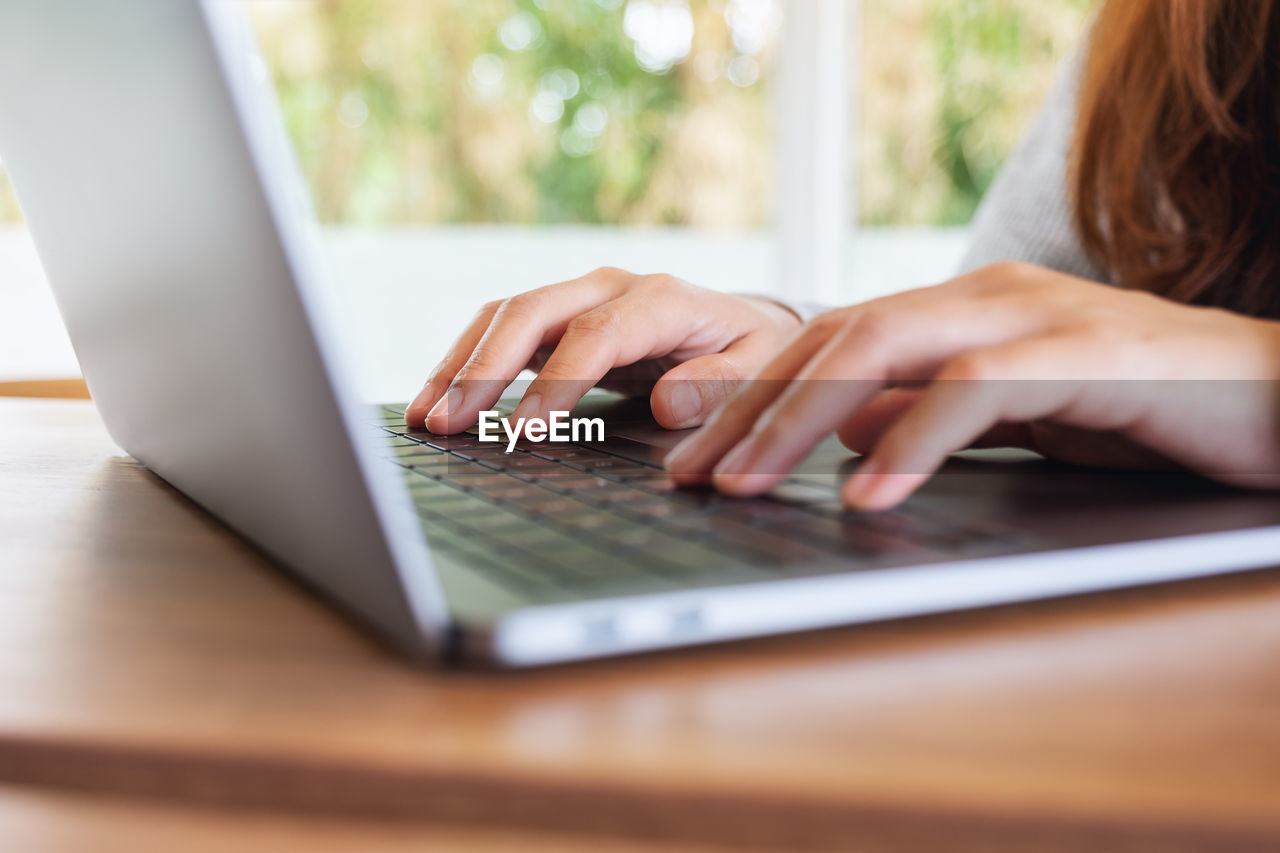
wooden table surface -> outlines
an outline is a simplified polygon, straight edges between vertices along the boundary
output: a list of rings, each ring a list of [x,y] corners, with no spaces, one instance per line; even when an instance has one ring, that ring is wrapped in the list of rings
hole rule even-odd
[[[599,849],[623,838],[669,850],[741,846],[887,850],[1280,849],[1280,571],[520,674],[431,671],[404,662],[348,625],[111,445],[89,403],[0,401],[0,786],[0,848],[50,828],[42,813],[75,816],[57,827],[152,826],[160,839],[173,820],[212,826],[230,840],[246,825],[283,833],[332,821],[409,834],[428,825],[462,836],[576,839],[546,849]]]

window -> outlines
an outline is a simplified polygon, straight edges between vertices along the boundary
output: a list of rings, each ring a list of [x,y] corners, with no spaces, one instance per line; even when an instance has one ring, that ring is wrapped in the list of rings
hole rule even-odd
[[[773,135],[767,86],[772,76],[780,10],[775,0],[599,0],[451,3],[416,0],[342,0],[328,4],[256,0],[250,3],[322,221],[373,225],[490,223],[513,224],[667,225],[737,229],[761,227],[773,216]]]
[[[866,226],[942,226],[967,224],[983,195],[1048,93],[1063,61],[1077,45],[1092,0],[862,0],[862,28],[854,46],[861,64],[860,131],[857,141],[860,222]]]
[[[963,252],[966,224],[1003,160],[1010,154],[1083,30],[1091,0],[310,0],[246,0],[273,71],[287,122],[322,222],[369,395],[391,399],[402,395],[480,302],[607,265],[674,272],[706,286],[844,303],[946,278]],[[35,269],[22,231],[0,228],[1,255]],[[19,221],[19,211],[0,164],[0,223]],[[404,364],[404,339],[421,341],[422,363]]]

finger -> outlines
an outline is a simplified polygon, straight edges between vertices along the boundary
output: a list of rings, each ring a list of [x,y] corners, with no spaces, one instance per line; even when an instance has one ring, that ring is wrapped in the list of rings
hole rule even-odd
[[[713,480],[718,489],[728,494],[743,496],[759,494],[773,487],[809,453],[823,435],[828,434],[841,422],[860,409],[883,388],[885,369],[870,359],[856,355],[861,349],[855,322],[831,340],[800,372],[767,407],[755,415],[755,422],[748,433],[715,465]],[[856,373],[836,373],[832,364],[845,360],[862,364],[866,370]],[[826,376],[857,375],[855,379],[826,380]]]
[[[912,388],[890,388],[880,393],[837,430],[837,435],[844,446],[855,453],[869,455],[882,438],[903,414],[917,402],[924,393],[924,389]],[[975,440],[969,449],[1014,448],[1040,451],[1041,447],[1029,424],[1013,423],[999,423]]]
[[[423,388],[406,411],[406,424],[415,427],[423,427],[428,413],[437,403],[456,374],[466,362],[488,329],[501,304],[494,301],[484,306],[454,343],[444,358],[431,373]]]
[[[461,432],[474,424],[480,411],[490,408],[530,361],[539,348],[558,339],[573,319],[615,298],[624,288],[623,278],[614,271],[604,270],[574,281],[535,290],[505,301],[495,313],[489,326],[449,383],[448,389],[429,411],[425,426],[434,432],[447,434]]]
[[[697,485],[707,482],[716,463],[750,431],[756,413],[766,408],[785,390],[787,382],[826,344],[833,327],[811,324],[762,369],[756,378],[738,388],[723,405],[710,416],[699,431],[676,447],[665,459],[666,470],[678,484]]]
[[[755,423],[714,466],[715,486],[729,494],[750,495],[762,493],[775,485],[810,452],[817,442],[848,420],[879,393],[894,378],[917,381],[932,376],[941,336],[934,330],[955,313],[942,303],[913,304],[904,298],[904,307],[893,314],[881,314],[868,309],[853,312],[852,318],[767,406],[750,414]]]
[[[1031,448],[1051,459],[1077,466],[1096,468],[1121,468],[1131,470],[1171,470],[1178,467],[1166,457],[1141,445],[1121,434],[1113,432],[1101,432],[1055,423],[1037,423],[1026,428],[1032,437]]]
[[[741,339],[722,352],[690,360],[668,372],[659,380],[650,397],[652,411],[658,423],[666,429],[681,430],[699,426],[768,361],[775,348],[774,340],[764,335],[752,334]]]
[[[733,494],[756,494],[772,486],[810,451],[817,441],[853,415],[885,382],[929,380],[947,359],[960,351],[1024,336],[1045,326],[1052,318],[1024,303],[1010,303],[981,292],[981,277],[976,275],[945,286],[899,294],[819,318],[801,331],[799,339],[770,366],[771,388],[754,383],[720,410],[700,432],[668,457],[668,469],[678,481],[700,482],[715,468],[718,486]]]
[[[904,412],[918,400],[923,391],[915,388],[890,388],[878,394],[851,418],[838,428],[837,435],[842,444],[851,451],[866,455],[876,445],[882,436]]]
[[[690,335],[690,316],[685,300],[673,292],[658,298],[649,292],[631,291],[614,300],[574,318],[568,323],[559,342],[527,390],[513,417],[545,416],[548,412],[569,410],[613,369],[669,354],[682,346]]]
[[[868,459],[844,487],[844,500],[855,508],[876,512],[897,506],[931,477],[952,453],[967,448],[1002,422],[1026,423],[1054,418],[1093,420],[1078,402],[1086,382],[1063,379],[1032,379],[1062,374],[1079,352],[1078,342],[1053,338],[1017,342],[967,353],[947,366],[917,401],[882,438]],[[1096,421],[1101,428],[1111,426],[1103,421]]]
[[[937,290],[908,294],[870,304],[855,314],[853,321],[759,417],[752,432],[715,467],[715,485],[730,494],[753,495],[769,490],[812,451],[819,441],[855,415],[888,383],[912,383],[930,379],[957,353],[1026,336],[1044,327],[1051,318],[1024,305],[1013,305],[974,298],[957,299]]]

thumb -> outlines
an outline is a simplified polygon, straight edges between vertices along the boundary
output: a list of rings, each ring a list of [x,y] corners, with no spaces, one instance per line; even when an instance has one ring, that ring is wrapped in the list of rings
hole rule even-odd
[[[665,374],[657,383],[650,397],[653,416],[663,428],[675,430],[698,427],[746,381],[762,367],[768,358],[768,352],[746,339],[723,352],[693,359],[682,364]]]

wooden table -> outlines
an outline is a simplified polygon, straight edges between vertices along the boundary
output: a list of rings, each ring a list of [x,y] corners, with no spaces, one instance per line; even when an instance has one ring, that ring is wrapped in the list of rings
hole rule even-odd
[[[290,838],[327,850],[352,837],[396,849],[430,837],[450,849],[600,849],[703,849],[740,846],[888,850],[1081,850],[1280,849],[1280,571],[522,674],[428,671],[405,663],[348,625],[112,446],[88,403],[0,401],[0,850],[36,849],[31,838],[80,850],[74,839],[123,837],[122,850],[188,826],[193,837],[249,851]]]

